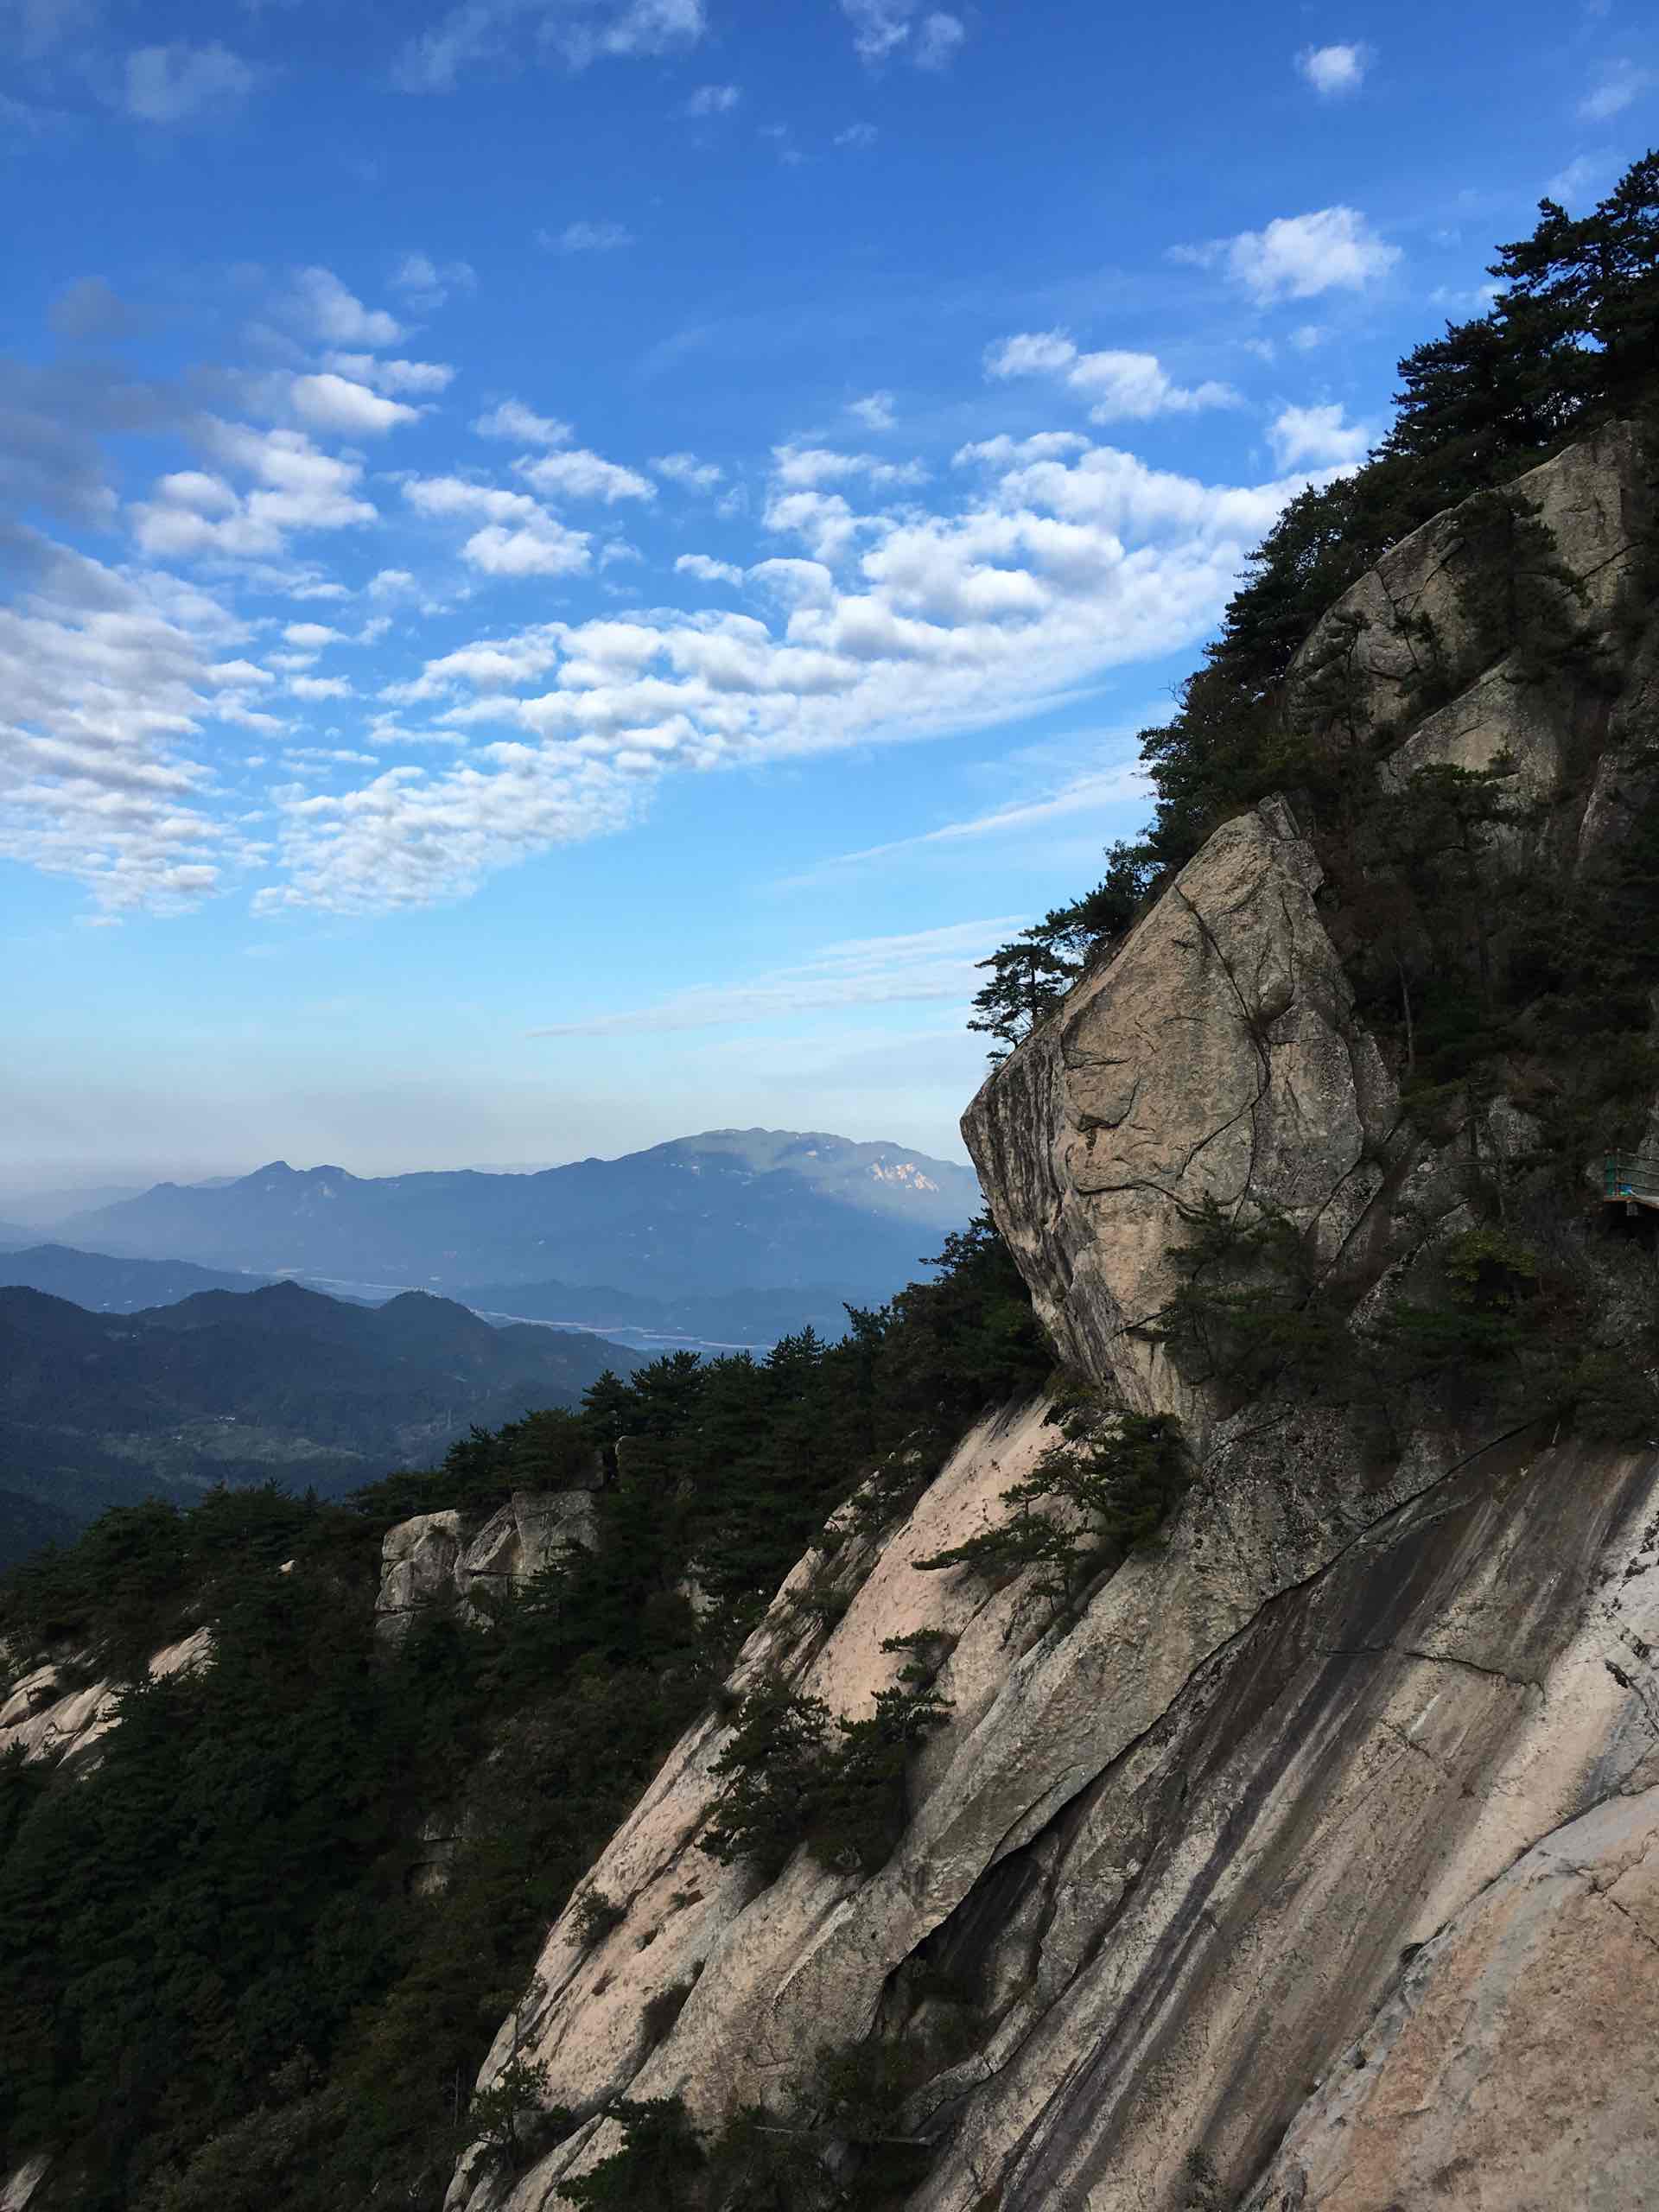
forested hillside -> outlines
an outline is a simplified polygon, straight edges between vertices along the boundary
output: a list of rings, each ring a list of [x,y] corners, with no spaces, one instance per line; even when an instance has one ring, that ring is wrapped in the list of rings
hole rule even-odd
[[[0,1490],[10,1490],[79,1523],[105,1506],[156,1495],[187,1500],[211,1484],[281,1482],[337,1496],[397,1465],[430,1465],[475,1422],[494,1423],[538,1405],[571,1405],[607,1367],[629,1368],[637,1356],[592,1337],[527,1325],[496,1329],[454,1302],[411,1293],[376,1309],[352,1305],[287,1284],[251,1291],[207,1290],[147,1312],[101,1315],[29,1288],[0,1289]]]
[[[938,1283],[912,1287],[829,1350],[810,1336],[785,1342],[763,1363],[673,1357],[591,1388],[580,1414],[550,1414],[457,1444],[440,1471],[394,1477],[338,1505],[257,1491],[110,1513],[73,1547],[17,1570],[4,1587],[0,1623],[16,1661],[67,1654],[85,1673],[128,1667],[197,1624],[213,1630],[213,1666],[131,1690],[91,1773],[73,1782],[16,1757],[0,1771],[0,2089],[9,2162],[50,2146],[69,2153],[54,2198],[94,2212],[359,2206],[372,2196],[435,2205],[457,2151],[480,2125],[468,2091],[500,2012],[526,1974],[546,1924],[683,1725],[710,1694],[747,1629],[824,1516],[876,1467],[875,1511],[899,1510],[982,1405],[1042,1381],[1052,1360],[998,1240],[979,1230],[950,1240]],[[408,1514],[453,1507],[480,1518],[518,1487],[552,1488],[597,1445],[613,1458],[594,1556],[543,1574],[483,1630],[439,1613],[387,1658],[372,1638],[381,1537]],[[423,1824],[437,1808],[466,1838],[442,1896],[409,1894]]]

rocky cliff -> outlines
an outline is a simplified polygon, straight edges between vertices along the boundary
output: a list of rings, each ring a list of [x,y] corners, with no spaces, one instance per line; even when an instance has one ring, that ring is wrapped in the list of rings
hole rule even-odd
[[[1366,1027],[1333,931],[1318,843],[1294,791],[1225,822],[1129,933],[989,1080],[963,1123],[988,1198],[1069,1367],[1116,1406],[1184,1422],[1192,1478],[1175,1515],[1057,1615],[1023,1579],[918,1567],[992,1524],[1054,1437],[1046,1400],[1002,1408],[969,1433],[906,1520],[845,1510],[784,1586],[717,1705],[687,1734],[551,1933],[531,1986],[499,2034],[480,2084],[532,2079],[556,2136],[474,2145],[449,2190],[449,2212],[540,2212],[625,2141],[615,2103],[677,2098],[705,2130],[748,2106],[836,2162],[849,2129],[823,2090],[823,2050],[903,2053],[902,2094],[885,2123],[918,2160],[906,2200],[921,2212],[1177,2212],[1177,2208],[1635,2207],[1659,2202],[1659,1458],[1505,1411],[1482,1389],[1402,1387],[1384,1421],[1334,1389],[1251,1386],[1192,1357],[1169,1325],[1194,1224],[1272,1224],[1354,1339],[1414,1268],[1475,1223],[1473,1173],[1529,1145],[1526,1106],[1489,1090],[1458,1118],[1402,1110],[1399,1056]],[[1472,502],[1405,540],[1331,612],[1292,671],[1291,709],[1397,787],[1434,762],[1475,771],[1506,754],[1538,810],[1516,830],[1532,868],[1570,874],[1638,804],[1654,718],[1652,632],[1630,607],[1650,495],[1633,439],[1617,429],[1547,464],[1517,486],[1548,543],[1533,582],[1572,632],[1574,656],[1544,672],[1489,649],[1478,600],[1491,517]],[[900,1672],[893,1639],[933,1637],[947,1716],[911,1764],[905,1833],[879,1870],[846,1872],[798,1847],[773,1880],[707,1852],[739,1700],[761,1682],[810,1694],[855,1721]],[[1589,1182],[1570,1225],[1619,1300],[1652,1301],[1651,1263],[1637,1237],[1602,1246]]]

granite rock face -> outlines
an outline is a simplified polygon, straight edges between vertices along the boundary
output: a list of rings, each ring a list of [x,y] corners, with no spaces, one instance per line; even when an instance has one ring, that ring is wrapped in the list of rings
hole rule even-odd
[[[1480,503],[1466,502],[1433,518],[1392,549],[1328,610],[1298,654],[1291,670],[1292,711],[1306,724],[1337,715],[1356,745],[1374,742],[1418,720],[1424,693],[1451,681],[1485,677],[1478,608],[1478,569],[1489,553],[1475,527]],[[1532,510],[1550,540],[1560,581],[1541,587],[1563,619],[1592,637],[1605,637],[1614,625],[1652,520],[1652,493],[1631,427],[1616,423],[1515,480],[1508,493]],[[1413,764],[1485,765],[1506,735],[1526,773],[1541,782],[1554,740],[1535,719],[1482,738],[1460,721],[1449,725],[1438,741],[1418,734]]]
[[[481,2150],[461,2163],[450,2212],[554,2212],[558,2180],[616,2147],[609,2100],[679,2095],[707,2123],[753,2100],[786,2103],[823,2044],[938,2027],[939,1986],[973,1992],[973,2054],[950,2045],[906,2121],[939,2149],[914,2204],[928,2212],[1063,2206],[1179,2212],[1193,2152],[1210,2159],[1233,2196],[1256,2181],[1308,2096],[1395,1999],[1402,1954],[1435,1940],[1455,1951],[1471,1907],[1518,1858],[1599,1806],[1644,1803],[1659,1774],[1659,1463],[1653,1458],[1428,1439],[1387,1479],[1355,1496],[1344,1452],[1225,1436],[1165,1546],[1106,1580],[1074,1624],[1047,1627],[1017,1584],[992,1596],[969,1578],[917,1573],[913,1560],[979,1526],[1044,1443],[1041,1404],[976,1431],[905,1525],[875,1549],[844,1545],[835,1560],[858,1587],[828,1638],[796,1601],[820,1561],[804,1560],[741,1658],[735,1689],[774,1669],[851,1714],[893,1675],[884,1637],[935,1626],[959,1637],[940,1682],[953,1719],[917,1763],[911,1827],[887,1867],[868,1879],[830,1873],[801,1852],[769,1887],[698,1851],[728,1726],[713,1715],[690,1732],[587,1879],[626,1915],[598,1948],[583,1948],[574,1908],[554,1929],[525,2000],[504,2025],[482,2079],[516,2058],[548,2066],[547,2099],[592,2117],[529,2173],[509,2173]],[[1626,2100],[1659,2091],[1659,2048],[1636,2044]],[[668,2034],[652,2042],[645,2006],[681,2001]],[[1644,2202],[1564,2195],[1553,2207]]]
[[[1183,1364],[1160,1324],[1181,1277],[1172,1253],[1204,1213],[1285,1221],[1367,1315],[1422,1244],[1468,1224],[1466,1158],[1526,1155],[1535,1128],[1520,1104],[1498,1096],[1450,1141],[1414,1131],[1354,1002],[1319,908],[1319,865],[1290,804],[1273,799],[1221,827],[1122,945],[988,1080],[963,1123],[990,1206],[1068,1363],[1128,1407],[1181,1415],[1195,1478],[1169,1526],[1054,1619],[1020,1579],[997,1586],[916,1565],[996,1520],[1054,1433],[1042,1400],[986,1417],[904,1520],[873,1535],[849,1519],[799,1565],[740,1658],[731,1691],[775,1677],[852,1717],[899,1671],[891,1637],[936,1630],[956,1640],[938,1683],[952,1711],[911,1769],[909,1825],[887,1865],[869,1876],[830,1872],[800,1849],[771,1884],[702,1853],[731,1726],[723,1700],[687,1733],[586,1878],[623,1916],[588,1948],[572,1900],[480,2076],[526,2060],[575,2125],[527,2170],[475,2145],[454,2177],[448,2212],[556,2212],[561,2183],[619,2146],[613,2101],[679,2096],[701,2126],[759,2101],[809,2124],[821,2047],[897,2039],[918,2058],[902,2128],[931,2153],[910,2212],[1656,2212],[1659,2149],[1659,1447],[1635,1452],[1409,1412],[1386,1441],[1341,1403],[1232,1397]],[[1656,673],[1635,648],[1622,691],[1541,681],[1518,660],[1474,665],[1479,628],[1457,570],[1477,517],[1459,509],[1405,541],[1332,612],[1298,664],[1328,718],[1337,661],[1346,729],[1398,784],[1421,765],[1482,766],[1507,750],[1527,795],[1549,798],[1567,764],[1588,799],[1571,823],[1557,806],[1540,864],[1589,865],[1643,804]],[[1521,481],[1548,529],[1592,660],[1621,622],[1648,495],[1629,435],[1612,430]],[[1457,688],[1424,709],[1420,657],[1430,645]]]
[[[1632,1796],[1617,1795],[1542,1838],[1408,1961],[1397,1988],[1293,2124],[1246,2211],[1388,2212],[1391,2206],[1433,2203],[1453,2212],[1480,2212],[1492,2205],[1627,2207],[1651,2204],[1659,2188],[1659,2111],[1647,2056],[1659,2044],[1659,1786]]]
[[[1207,1198],[1244,1224],[1269,1209],[1308,1233],[1323,1263],[1338,1260],[1381,1188],[1398,1101],[1374,1043],[1351,1016],[1351,992],[1314,903],[1322,873],[1285,804],[1274,799],[1220,828],[1104,969],[1082,981],[1061,1009],[991,1076],[963,1117],[963,1133],[995,1216],[1065,1357],[1141,1411],[1173,1410],[1202,1433],[1213,1407],[1164,1351],[1156,1325],[1180,1281],[1173,1255]]]
[[[383,1543],[381,1586],[376,1606],[378,1631],[386,1639],[400,1638],[420,1613],[439,1604],[457,1604],[463,1618],[477,1621],[488,1618],[483,1600],[492,1589],[505,1592],[524,1583],[572,1549],[591,1549],[595,1540],[595,1509],[590,1491],[549,1493],[514,1492],[510,1501],[471,1532],[460,1512],[446,1511],[414,1516],[390,1529]]]
[[[27,1760],[72,1760],[88,1751],[113,1724],[114,1707],[123,1683],[104,1675],[80,1681],[76,1676],[92,1670],[66,1662],[38,1666],[10,1682],[0,1704],[0,1758],[19,1748]],[[150,1678],[161,1679],[204,1663],[213,1649],[211,1631],[204,1627],[152,1654],[146,1663]]]

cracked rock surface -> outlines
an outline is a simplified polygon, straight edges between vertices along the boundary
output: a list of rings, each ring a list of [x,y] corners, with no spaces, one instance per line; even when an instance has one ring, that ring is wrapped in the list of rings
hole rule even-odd
[[[525,2171],[476,2145],[460,2163],[448,2212],[556,2212],[561,2183],[620,2147],[611,2101],[677,2096],[705,2126],[757,2101],[800,2115],[823,2046],[903,2037],[925,2062],[901,2124],[933,2152],[908,2212],[1659,2212],[1659,1446],[1632,1452],[1440,1414],[1382,1444],[1353,1408],[1269,1396],[1240,1404],[1175,1363],[1158,1322],[1180,1279],[1170,1251],[1210,1200],[1236,1219],[1281,1216],[1366,1310],[1414,1250],[1468,1215],[1456,1144],[1414,1137],[1319,915],[1319,866],[1289,806],[1274,798],[1221,827],[1117,950],[987,1082],[963,1124],[988,1202],[1066,1361],[1135,1408],[1181,1414],[1196,1474],[1171,1524],[1053,1620],[1026,1585],[915,1568],[991,1522],[1055,1434],[1041,1400],[985,1417],[905,1519],[875,1535],[848,1524],[797,1567],[738,1661],[732,1691],[772,1675],[852,1716],[899,1671],[884,1640],[932,1630],[956,1640],[938,1685],[952,1713],[912,1766],[908,1829],[879,1872],[832,1874],[800,1850],[770,1885],[702,1853],[732,1705],[721,1700],[685,1735],[582,1885],[623,1909],[602,1942],[584,1949],[572,1901],[482,2071],[544,2065],[546,2101],[577,2115],[572,2133]],[[1489,668],[1418,725],[1400,767],[1516,753],[1528,791],[1546,791],[1567,748],[1595,746],[1586,807],[1541,857],[1567,870],[1617,836],[1646,795],[1637,762],[1659,693],[1648,645],[1620,700],[1583,713]],[[1357,734],[1373,740],[1410,696],[1427,616],[1449,653],[1460,645],[1456,511],[1394,549],[1306,651],[1347,653]],[[1604,631],[1613,620],[1643,515],[1630,437],[1615,429],[1522,479]],[[1500,1096],[1482,1107],[1481,1154],[1525,1155],[1533,1131],[1522,1107]],[[408,1560],[429,1545],[453,1579],[464,1532],[410,1527]]]
[[[453,2212],[556,2212],[558,2181],[617,2147],[606,2101],[679,2095],[706,2122],[810,2075],[820,2045],[927,2024],[930,1988],[969,1992],[976,2041],[917,2094],[908,2123],[939,2146],[916,2211],[1180,2212],[1190,2152],[1211,2158],[1234,2201],[1261,2176],[1310,2094],[1395,2000],[1402,1952],[1454,1955],[1482,1898],[1538,1844],[1600,1803],[1649,1802],[1659,1773],[1659,1462],[1606,1451],[1429,1440],[1357,1497],[1347,1460],[1278,1432],[1224,1435],[1165,1546],[1107,1580],[1075,1623],[1046,1627],[1013,1584],[994,1596],[969,1578],[916,1573],[913,1559],[977,1526],[1049,1435],[1039,1404],[976,1430],[898,1531],[836,1551],[852,1604],[828,1637],[796,1601],[814,1566],[804,1560],[740,1662],[738,1688],[770,1666],[849,1713],[890,1676],[884,1637],[936,1626],[959,1637],[941,1684],[956,1711],[917,1766],[912,1827],[889,1866],[868,1879],[828,1873],[801,1852],[770,1887],[697,1850],[727,1727],[713,1714],[689,1733],[588,1877],[626,1916],[599,1948],[584,1951],[567,1913],[484,2069],[486,2081],[513,2056],[549,2066],[547,2099],[593,2116],[529,2173],[504,2172],[482,2152],[464,2159],[448,2200]],[[1650,2197],[1469,2196],[1471,2207],[1637,2207]],[[682,1986],[690,1992],[672,2028],[653,2046],[641,2021],[648,2000]],[[1649,2037],[1621,2063],[1659,2091],[1659,2048]],[[1480,2063],[1503,2069],[1504,2014]],[[1415,2203],[1411,2191],[1339,2203]]]
[[[1394,1087],[1370,1036],[1351,1015],[1351,992],[1314,903],[1322,872],[1282,800],[1272,799],[1219,829],[1103,970],[1082,982],[1058,1012],[990,1077],[964,1116],[963,1130],[994,1214],[1065,1357],[1142,1410],[1174,1409],[1199,1433],[1213,1411],[1205,1394],[1174,1367],[1151,1332],[1180,1280],[1169,1255],[1206,1198],[1246,1221],[1269,1206],[1313,1236],[1320,1258],[1336,1258],[1383,1182],[1382,1158],[1398,1113]]]

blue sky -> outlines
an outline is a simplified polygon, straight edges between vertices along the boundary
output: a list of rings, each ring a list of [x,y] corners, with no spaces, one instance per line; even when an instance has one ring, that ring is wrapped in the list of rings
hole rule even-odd
[[[363,1171],[606,1154],[715,1123],[819,1126],[960,1154],[954,1123],[983,1062],[962,1024],[975,958],[1095,877],[1101,847],[1143,818],[1135,744],[1213,627],[1241,563],[1300,483],[1352,461],[1382,422],[1398,353],[1478,305],[1493,240],[1525,234],[1541,193],[1586,205],[1654,138],[1659,49],[1653,10],[1610,4],[1115,9],[1045,0],[471,0],[454,8],[0,0],[0,166],[7,201],[0,397],[0,858],[14,1073],[0,1108],[0,1185],[232,1171],[276,1154]]]

